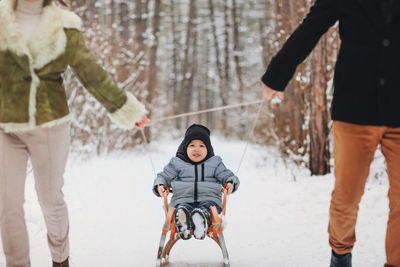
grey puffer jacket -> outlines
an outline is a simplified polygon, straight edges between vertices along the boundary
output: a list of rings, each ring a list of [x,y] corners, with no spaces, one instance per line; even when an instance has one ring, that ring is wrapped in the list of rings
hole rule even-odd
[[[173,157],[170,161],[158,175],[153,184],[153,191],[158,197],[157,185],[166,185],[173,193],[170,205],[172,208],[181,203],[188,203],[204,201],[213,201],[221,207],[222,198],[221,193],[224,184],[231,181],[234,185],[233,193],[236,191],[240,183],[239,179],[235,176],[233,172],[226,168],[219,156],[214,156],[203,162],[198,164],[188,163],[177,157]]]

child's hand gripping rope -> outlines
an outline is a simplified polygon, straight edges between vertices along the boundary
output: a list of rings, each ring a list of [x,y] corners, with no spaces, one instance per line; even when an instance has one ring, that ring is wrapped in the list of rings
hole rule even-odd
[[[162,195],[163,197],[164,193],[166,193],[167,196],[169,194],[169,190],[167,189],[166,185],[158,185],[157,187],[157,191],[161,197]]]
[[[229,182],[225,184],[224,187],[227,191],[227,193],[228,195],[232,193],[234,188],[234,184],[231,182]]]

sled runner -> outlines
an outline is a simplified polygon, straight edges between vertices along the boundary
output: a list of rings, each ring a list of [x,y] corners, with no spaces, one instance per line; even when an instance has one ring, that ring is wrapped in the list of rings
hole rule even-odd
[[[157,255],[156,267],[163,267],[168,266],[169,262],[169,255],[172,248],[175,244],[180,238],[177,231],[175,224],[174,219],[175,208],[168,209],[168,201],[167,197],[168,193],[164,191],[163,195],[165,211],[165,216],[166,218],[162,230],[159,247]],[[217,208],[214,206],[210,207],[211,213],[211,218],[212,224],[208,227],[207,232],[207,236],[214,240],[218,244],[222,251],[223,257],[223,262],[225,267],[229,267],[230,266],[228,253],[225,242],[223,234],[223,229],[222,220],[218,213]],[[223,188],[223,198],[222,215],[226,216],[225,215],[226,211],[227,193],[227,189]],[[166,242],[168,232],[170,232],[168,242]]]

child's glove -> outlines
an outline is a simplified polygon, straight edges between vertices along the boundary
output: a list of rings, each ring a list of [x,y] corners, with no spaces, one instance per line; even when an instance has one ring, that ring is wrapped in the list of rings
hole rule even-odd
[[[232,182],[229,182],[225,184],[224,187],[227,191],[228,195],[232,193],[234,188],[234,186]]]
[[[164,192],[166,192],[168,196],[169,192],[166,186],[161,184],[162,185],[158,185],[157,187],[157,190],[160,196],[163,196]]]

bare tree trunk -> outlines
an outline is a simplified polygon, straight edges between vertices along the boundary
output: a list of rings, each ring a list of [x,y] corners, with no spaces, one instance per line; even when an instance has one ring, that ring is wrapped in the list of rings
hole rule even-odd
[[[190,0],[188,19],[186,31],[186,38],[184,52],[184,59],[181,72],[182,74],[181,89],[180,93],[181,97],[180,105],[181,103],[181,112],[189,112],[190,108],[192,91],[190,85],[192,81],[192,77],[193,73],[191,72],[192,68],[190,60],[191,41],[193,28],[194,28],[194,22],[196,13],[195,10],[196,9],[195,0]]]
[[[237,9],[236,0],[232,0],[232,7],[233,29],[233,43],[234,55],[235,67],[237,79],[239,83],[240,95],[243,96],[244,90],[244,85],[242,75],[242,69],[240,65],[240,59],[242,51],[241,45],[240,45],[239,24],[239,20],[240,20],[237,13]]]
[[[311,93],[309,101],[310,101],[311,114],[310,123],[310,170],[313,175],[323,175],[330,172],[330,168],[329,161],[330,157],[329,146],[329,138],[328,140],[329,131],[327,126],[328,122],[328,115],[326,93],[326,87],[328,82],[328,78],[326,73],[327,61],[327,36],[323,36],[312,54],[312,62],[313,72]]]
[[[126,2],[122,2],[122,0],[119,5],[120,12],[121,36],[124,40],[128,40],[130,36],[130,26],[129,11],[129,6]]]
[[[228,0],[224,0],[223,12],[224,16],[224,30],[223,34],[224,38],[224,76],[222,84],[222,103],[224,106],[228,104],[229,94],[229,90],[231,82],[230,79],[230,33],[229,35],[230,24],[228,16],[229,10],[228,4]],[[226,110],[223,110],[222,115],[222,130],[226,136],[228,134],[227,123],[228,116]]]
[[[179,49],[180,45],[179,44],[179,36],[177,31],[176,22],[176,11],[177,11],[176,7],[175,0],[171,0],[170,8],[171,18],[171,32],[173,45],[172,52],[172,67],[173,71],[172,76],[172,110],[173,114],[177,114],[179,110],[178,105],[179,88],[178,87],[178,77],[179,73],[178,71]],[[175,122],[175,127],[179,129],[180,127],[180,121],[178,118]]]
[[[148,59],[146,56],[148,52],[148,48],[145,42],[145,33],[147,29],[148,19],[148,8],[149,0],[135,0],[135,7],[134,12],[135,16],[134,20],[135,30],[133,40],[134,38],[133,51],[140,59],[134,67],[137,74],[136,78],[130,86],[132,88],[136,88],[140,92],[143,97],[147,99],[148,95],[144,93],[146,91],[147,73],[147,69]],[[149,126],[145,130],[145,134],[150,138]],[[138,135],[132,135],[132,139],[136,139]]]
[[[153,15],[152,26],[152,40],[151,45],[149,49],[149,62],[147,82],[147,93],[146,102],[150,108],[148,116],[151,117],[152,113],[152,109],[153,101],[158,90],[159,85],[157,75],[157,55],[159,35],[160,25],[161,0],[155,0],[154,3]],[[149,126],[145,129],[147,130],[148,138],[151,139],[151,135]]]
[[[276,134],[279,138],[280,150],[293,159],[298,163],[302,162],[301,156],[307,152],[306,137],[306,130],[304,127],[307,107],[304,100],[304,89],[301,82],[294,78],[289,83],[285,91],[285,100],[278,106],[272,106],[272,110],[276,115],[274,119],[276,126]],[[293,7],[295,5],[295,1],[285,0],[274,2],[275,10],[275,23],[276,27],[274,30],[277,39],[281,45],[285,42],[288,35],[293,31],[295,26],[299,23],[297,13],[300,12]],[[303,74],[304,64],[299,66],[294,77]]]
[[[144,1],[145,0],[135,0],[135,17],[134,22],[135,26],[134,43],[134,49],[135,53],[139,55],[142,59],[140,60],[136,69],[138,73],[138,76],[136,80],[136,87],[140,88],[144,90],[145,89],[146,75],[146,66],[147,64],[145,56],[147,52],[147,46],[145,43],[145,38],[144,34],[145,34],[147,28],[148,6],[148,0]]]
[[[210,67],[210,43],[209,38],[205,39],[207,40],[205,47],[206,50],[205,55],[206,60],[205,65],[205,93],[206,104],[205,108],[208,109],[212,108],[214,105],[214,95],[215,95],[213,91],[209,89],[209,73],[208,71]],[[206,114],[206,119],[207,123],[210,127],[214,128],[214,113],[210,112]]]
[[[110,6],[111,12],[110,20],[110,24],[108,28],[110,28],[112,32],[112,35],[116,35],[115,36],[119,34],[119,32],[120,31],[116,30],[116,26],[120,23],[118,21],[119,17],[117,4],[115,0],[111,0]],[[111,40],[111,43],[114,43],[115,41],[116,40]]]
[[[329,71],[327,71],[329,51],[328,46],[328,37],[324,36],[309,59],[304,63],[299,66],[294,77],[302,77],[299,79],[292,79],[286,89],[286,100],[273,112],[280,115],[275,117],[277,128],[277,135],[279,136],[282,150],[287,151],[291,157],[300,163],[303,155],[309,153],[309,162],[307,162],[312,174],[325,174],[329,172],[329,157],[330,159],[328,136],[329,132],[328,127],[328,112],[326,94],[326,87],[330,76]],[[287,37],[299,23],[307,10],[308,9],[303,7],[309,6],[310,2],[305,0],[298,1],[283,0],[275,3],[276,17],[276,23],[277,27],[275,31],[278,35],[281,44],[285,41]],[[305,78],[311,81],[306,83],[301,80]],[[307,142],[307,133],[310,138],[310,143]]]
[[[219,44],[218,40],[216,24],[215,20],[214,7],[213,0],[208,0],[209,9],[210,13],[211,24],[212,28],[212,32],[214,44],[215,52],[216,63],[218,75],[219,79],[221,80],[223,79],[222,70],[222,65],[220,61],[220,57]]]
[[[226,90],[229,86],[230,80],[230,48],[229,50],[230,42],[230,36],[229,34],[230,24],[228,16],[229,7],[228,6],[228,0],[224,0],[224,34],[223,32],[224,38],[224,77]],[[226,94],[225,97],[227,97]],[[226,91],[225,94],[227,93]]]
[[[152,26],[152,42],[149,51],[149,64],[148,73],[147,92],[148,90],[147,102],[151,105],[155,95],[158,87],[157,70],[157,55],[159,39],[160,23],[161,0],[155,0],[154,3],[153,17]]]
[[[215,16],[215,9],[214,5],[213,0],[208,0],[208,3],[210,12],[210,16],[212,27],[212,31],[213,35],[215,52],[216,64],[218,76],[219,81],[218,81],[222,105],[227,105],[228,101],[227,102],[226,86],[226,82],[224,78],[222,67],[220,60],[219,44],[218,39],[216,27]],[[221,124],[222,132],[225,132],[226,127],[226,123],[224,119],[224,117],[221,121]],[[223,111],[223,115],[225,114]]]
[[[264,9],[265,18],[261,18],[259,23],[259,27],[260,35],[262,38],[260,39],[261,43],[263,57],[262,55],[263,65],[265,67],[266,67],[270,61],[272,57],[272,56],[276,50],[276,48],[272,47],[269,40],[272,40],[277,39],[275,34],[272,28],[273,24],[274,17],[275,11],[274,13],[275,8],[274,3],[273,5],[272,0],[267,0],[264,6],[265,11]],[[275,24],[277,24],[276,21]]]
[[[118,10],[118,13],[112,21],[113,25],[113,32],[119,33],[112,36],[112,40],[111,41],[116,51],[115,55],[120,63],[116,66],[119,79],[119,81],[125,81],[131,77],[133,70],[132,63],[125,54],[129,54],[131,51],[131,46],[129,42],[131,37],[130,23],[129,12],[130,14],[129,5],[125,2],[113,1],[114,5],[113,10]]]
[[[198,37],[197,24],[196,24],[193,31],[192,32],[192,41],[193,39],[192,47],[192,51],[191,55],[192,57],[190,67],[191,65],[190,74],[191,72],[190,78],[188,81],[187,88],[190,92],[191,103],[195,101],[196,100],[191,98],[193,98],[195,89],[199,90],[200,92],[199,88],[194,86],[194,78],[196,77],[198,69]],[[189,117],[187,117],[186,124],[187,127],[189,124]],[[197,15],[195,11],[194,16],[194,21],[196,21],[196,17]]]
[[[198,72],[201,80],[201,83],[199,84],[198,93],[198,110],[201,110],[206,109],[207,105],[207,91],[209,78],[208,75],[209,61],[208,57],[209,43],[208,38],[202,38],[204,39],[199,39],[199,46],[198,61],[201,65],[202,66]],[[205,123],[204,119],[207,118],[205,114],[199,114],[198,119],[199,122],[204,124]],[[202,35],[206,36],[208,31],[207,30],[203,30]]]

